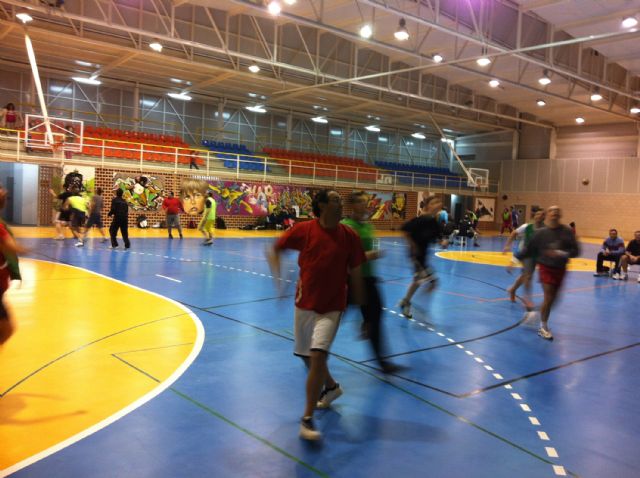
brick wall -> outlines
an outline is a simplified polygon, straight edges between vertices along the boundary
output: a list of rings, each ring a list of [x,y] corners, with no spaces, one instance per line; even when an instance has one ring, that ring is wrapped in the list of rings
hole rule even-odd
[[[56,170],[49,166],[40,166],[39,205],[39,225],[52,225],[54,216],[51,212],[53,208],[53,201],[48,191],[52,186],[51,182]],[[102,212],[104,224],[110,224],[107,215],[111,200],[114,196],[113,191],[113,174],[124,171],[104,168],[96,168],[96,187],[101,187],[104,192],[104,208]],[[152,176],[162,180],[166,191],[178,192],[183,179],[194,179],[195,177],[191,175],[131,172],[132,175],[143,175]],[[143,214],[147,217],[150,225],[165,221],[165,214],[162,210],[154,212],[148,211],[134,211],[130,209],[129,218],[129,225],[134,226],[138,215]],[[221,215],[228,228],[237,228],[256,223],[258,217],[250,216],[241,216]],[[406,212],[406,220],[414,217],[417,207],[417,193],[407,191]],[[398,219],[374,221],[376,228],[380,230],[396,230],[405,221]],[[335,188],[345,202],[344,214],[348,215],[351,211],[345,201],[354,188]],[[187,227],[189,221],[193,220],[197,224],[199,217],[182,214],[180,218],[183,227]],[[316,189],[319,187],[310,185],[310,188]],[[275,181],[269,184],[277,184]]]

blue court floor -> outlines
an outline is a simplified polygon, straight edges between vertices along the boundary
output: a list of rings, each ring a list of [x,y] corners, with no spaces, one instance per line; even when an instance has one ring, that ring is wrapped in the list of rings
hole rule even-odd
[[[285,298],[279,298],[263,254],[273,238],[219,239],[211,248],[201,247],[198,240],[136,239],[129,251],[111,251],[94,239],[84,249],[47,239],[24,240],[35,258],[79,266],[174,299],[195,312],[205,326],[206,338],[200,355],[180,379],[158,397],[100,431],[14,474],[18,477],[258,477],[543,477],[547,476],[640,477],[640,416],[637,399],[640,388],[640,287],[634,274],[627,282],[596,278],[589,272],[570,272],[550,323],[556,339],[550,343],[538,337],[535,328],[523,324],[523,305],[506,300],[506,289],[515,278],[500,267],[430,257],[441,281],[432,295],[419,291],[414,300],[418,310],[411,321],[399,315],[397,304],[409,284],[412,273],[404,243],[398,238],[380,239],[385,255],[376,265],[386,306],[384,318],[388,356],[405,370],[387,377],[378,370],[368,343],[359,339],[360,312],[350,309],[344,317],[329,363],[345,392],[332,409],[316,413],[317,424],[326,437],[320,445],[311,445],[298,439],[299,418],[303,408],[305,368],[292,354],[293,293],[297,268],[294,254],[285,256]],[[501,251],[504,238],[482,238],[480,250]],[[595,258],[596,246],[583,245],[582,257]],[[60,334],[73,332],[64,330],[64,318],[60,318]],[[537,283],[533,293],[542,293]]]

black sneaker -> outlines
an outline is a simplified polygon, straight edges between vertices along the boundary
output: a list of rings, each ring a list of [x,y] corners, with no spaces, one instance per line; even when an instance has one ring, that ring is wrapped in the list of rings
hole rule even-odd
[[[171,234],[167,237],[170,239],[173,239],[173,236]]]
[[[319,441],[322,437],[322,433],[316,430],[312,417],[303,417],[301,420],[299,434],[300,438],[307,440],[314,441]]]

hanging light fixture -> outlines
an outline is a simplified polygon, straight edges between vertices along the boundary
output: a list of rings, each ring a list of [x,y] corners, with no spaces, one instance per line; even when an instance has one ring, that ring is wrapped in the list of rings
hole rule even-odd
[[[542,107],[546,106],[546,101],[545,101],[542,99],[538,99],[536,103],[538,105],[536,106]]]
[[[254,73],[258,73],[260,70],[260,68],[258,64],[254,62],[248,68],[250,72]]]
[[[623,19],[621,24],[623,28],[632,28],[638,25],[638,21],[635,16],[628,16],[624,18]]]
[[[443,60],[444,62],[444,57],[440,54],[434,54],[432,58],[435,63],[441,63]]]
[[[360,28],[359,33],[361,37],[367,39],[371,37],[373,32],[372,28],[370,24],[365,24]]]
[[[630,113],[632,114],[636,114],[640,113],[640,106],[636,105],[630,108]]]
[[[575,119],[576,123],[581,124],[583,124],[585,121],[586,120],[582,117],[576,117]]]
[[[149,47],[153,50],[159,53],[162,52],[163,48],[163,46],[159,41],[158,39],[153,39],[153,40],[150,44],[149,42]]]
[[[406,22],[404,18],[401,18],[399,22],[398,28],[394,34],[395,38],[400,41],[404,41],[408,39],[409,35],[408,31],[406,27]]]
[[[590,98],[592,102],[596,102],[602,100],[603,98],[603,96],[601,95],[598,87],[595,87],[593,94],[591,94]]]
[[[268,12],[272,15],[275,16],[279,15],[282,9],[280,3],[276,0],[272,0],[268,2],[267,8]]]
[[[33,17],[30,14],[26,9],[21,9],[15,14],[16,18],[20,20],[23,24],[26,24],[32,21],[33,21]]]
[[[551,83],[551,79],[550,79],[548,70],[544,68],[543,72],[543,76],[538,79],[539,84],[545,86]]]
[[[479,66],[484,67],[489,66],[487,65],[491,64],[491,59],[490,59],[485,55],[487,55],[487,51],[486,47],[482,47],[482,56],[476,60],[476,62]]]
[[[489,86],[492,88],[496,88],[500,85],[500,81],[496,79],[493,79],[489,81]]]

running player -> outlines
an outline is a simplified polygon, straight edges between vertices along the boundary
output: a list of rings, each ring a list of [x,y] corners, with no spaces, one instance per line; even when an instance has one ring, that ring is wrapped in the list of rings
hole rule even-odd
[[[102,188],[98,187],[95,194],[91,198],[89,206],[89,215],[85,230],[85,238],[93,226],[97,228],[102,237],[101,242],[106,242],[107,240],[104,229],[101,214],[103,206],[103,192]]]
[[[70,191],[66,190],[59,194],[56,194],[54,190],[50,189],[49,191],[51,195],[59,204],[55,222],[56,232],[55,240],[64,240],[64,227],[69,226],[71,219],[71,211],[67,208],[65,208],[65,204],[68,198],[74,194]]]
[[[553,336],[548,326],[551,309],[556,300],[566,272],[566,268],[570,258],[577,257],[580,251],[579,245],[571,229],[567,226],[560,223],[561,211],[558,206],[552,206],[547,209],[546,218],[546,227],[537,230],[531,239],[523,257],[533,257],[537,261],[540,280],[544,294],[544,299],[540,309],[541,319],[541,324],[538,335],[547,340],[552,340]]]
[[[11,280],[21,280],[17,255],[26,252],[13,238],[7,226],[0,220],[0,346],[6,342],[13,334],[15,330],[15,323],[4,304],[3,297],[9,286]],[[6,190],[0,188],[0,211],[4,208],[6,201]]]
[[[431,244],[440,240],[442,247],[446,247],[449,241],[441,238],[442,232],[436,219],[437,214],[443,205],[440,198],[436,196],[429,196],[422,202],[421,214],[404,224],[402,228],[409,245],[410,254],[415,270],[412,282],[408,289],[404,298],[400,301],[399,305],[402,309],[403,315],[408,318],[412,318],[411,300],[418,288],[423,284],[428,283],[430,292],[436,287],[436,278],[434,272],[427,264],[427,256],[428,248]]]
[[[362,280],[360,267],[366,260],[359,238],[351,228],[340,223],[342,208],[340,195],[334,190],[321,190],[315,196],[311,205],[316,219],[297,224],[285,232],[277,241],[273,249],[269,251],[268,258],[274,277],[280,280],[280,253],[287,248],[300,251],[298,260],[300,275],[297,285],[294,320],[295,336],[295,354],[303,359],[308,369],[306,385],[306,403],[300,426],[300,437],[307,440],[318,440],[322,438],[321,432],[316,429],[313,422],[314,408],[326,408],[342,394],[342,390],[330,373],[327,362],[329,350],[337,332],[341,316],[347,305],[347,282],[349,278],[353,302],[363,304]]]
[[[360,307],[363,318],[363,333],[370,342],[377,360],[384,373],[391,373],[397,371],[398,367],[383,359],[384,355],[384,342],[382,335],[381,319],[382,315],[382,303],[377,284],[378,280],[373,271],[373,261],[380,257],[380,251],[374,248],[375,231],[373,225],[367,221],[367,197],[365,192],[355,192],[348,199],[353,212],[350,217],[341,221],[341,223],[349,226],[357,233],[360,238],[367,260],[361,267],[361,271],[366,299],[366,303]]]
[[[215,227],[217,202],[213,198],[213,191],[208,191],[202,218],[198,227],[198,229],[203,235],[205,237],[204,246],[209,246],[213,244],[213,231]]]
[[[516,297],[516,293],[519,287],[524,285],[525,294],[524,303],[527,311],[533,310],[533,304],[531,300],[531,281],[535,268],[535,257],[524,257],[522,256],[535,232],[537,230],[544,227],[545,213],[543,209],[537,209],[534,213],[533,218],[533,222],[523,224],[513,231],[509,237],[503,251],[505,254],[509,251],[514,240],[519,239],[518,250],[514,253],[514,257],[522,262],[522,271],[512,286],[507,289],[511,301],[515,303]]]
[[[88,210],[88,205],[85,197],[81,196],[80,193],[75,193],[67,199],[66,203],[71,212],[71,229],[73,234],[77,241],[75,245],[77,247],[84,247],[84,238],[85,234],[84,227]]]

